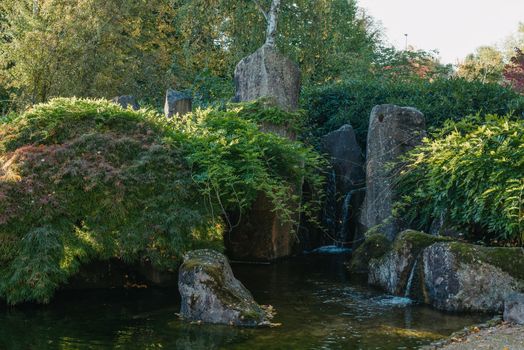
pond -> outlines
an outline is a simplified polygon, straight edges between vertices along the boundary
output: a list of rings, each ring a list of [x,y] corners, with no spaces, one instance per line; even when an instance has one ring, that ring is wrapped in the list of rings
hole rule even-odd
[[[487,320],[487,315],[459,315],[442,313],[425,306],[411,304],[408,299],[389,296],[366,285],[363,281],[349,275],[344,268],[345,255],[316,255],[310,254],[268,265],[233,264],[234,273],[251,291],[259,303],[273,305],[278,313],[273,321],[283,325],[268,329],[238,329],[226,326],[188,324],[177,318],[180,300],[176,289],[139,289],[69,292],[60,293],[49,306],[24,306],[0,311],[0,349],[206,349],[412,349],[446,336],[466,326]]]

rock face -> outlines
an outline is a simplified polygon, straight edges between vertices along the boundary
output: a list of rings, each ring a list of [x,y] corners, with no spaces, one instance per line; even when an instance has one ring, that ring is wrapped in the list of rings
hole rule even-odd
[[[364,162],[362,151],[356,140],[355,133],[351,125],[347,124],[341,127],[337,130],[329,133],[322,138],[322,148],[327,153],[330,158],[330,162],[332,165],[336,174],[337,182],[337,191],[341,193],[346,193],[359,187],[363,187],[365,183]]]
[[[409,297],[416,297],[417,289],[420,290],[420,286],[413,285],[413,281],[419,282],[420,279],[418,266],[422,250],[434,243],[444,240],[446,238],[436,237],[424,233],[411,230],[406,230],[399,234],[388,253],[381,257],[370,260],[369,267],[368,284],[379,286],[392,294]]]
[[[180,115],[184,115],[192,111],[192,101],[191,97],[190,97],[185,94],[169,88],[166,92],[166,97],[164,107],[164,115],[169,118],[176,114]]]
[[[337,130],[329,133],[322,138],[322,148],[324,152],[328,154],[332,168],[332,173],[328,180],[326,192],[327,196],[322,219],[324,225],[329,232],[329,236],[336,238],[337,244],[341,245],[341,242],[346,242],[354,237],[356,228],[356,220],[354,220],[356,213],[360,206],[363,198],[357,194],[355,190],[364,186],[365,182],[365,178],[363,166],[364,161],[361,149],[357,142],[353,128],[348,123]]]
[[[504,302],[504,312],[503,317],[506,322],[516,323],[524,326],[524,294],[519,293],[515,293],[506,298]]]
[[[524,272],[524,251],[519,248],[487,248],[464,243],[453,242],[449,243],[436,243],[425,249],[423,253],[424,294],[428,303],[439,309],[449,311],[471,311],[498,312],[503,310],[504,301],[510,294],[523,290],[522,279]]]
[[[242,216],[241,223],[230,232],[224,234],[224,242],[228,255],[233,259],[240,260],[265,261],[269,261],[284,257],[289,256],[293,253],[296,240],[292,225],[282,221],[277,213],[273,212],[273,206],[270,200],[264,195],[260,194],[249,211]],[[238,219],[232,216],[230,220],[235,223]]]
[[[391,242],[381,233],[375,233],[369,235],[361,245],[357,249],[353,251],[348,268],[351,273],[367,274],[369,271],[369,264],[372,259],[380,258],[386,254],[391,246]]]
[[[133,110],[137,110],[141,108],[140,107],[134,96],[130,95],[122,95],[124,96],[119,96],[112,99],[112,103],[119,104],[122,108],[126,109],[130,106]]]
[[[254,100],[264,97],[268,97],[273,98],[280,107],[287,110],[295,110],[298,106],[298,100],[300,89],[300,70],[296,64],[284,56],[272,45],[264,45],[256,51],[239,62],[235,68],[234,77],[236,88],[236,94],[235,99],[237,102]]]
[[[374,107],[371,113],[367,141],[366,170],[366,194],[360,218],[360,222],[364,231],[376,225],[381,225],[380,229],[392,242],[398,232],[397,223],[391,217],[393,199],[392,180],[395,176],[395,170],[387,170],[387,164],[391,162],[420,143],[425,134],[425,120],[423,114],[414,108],[408,107],[400,107],[393,105],[379,105]]]
[[[180,315],[187,320],[210,323],[252,327],[269,325],[270,314],[255,302],[251,294],[233,275],[230,265],[224,255],[212,250],[203,249],[189,252],[184,256],[184,260],[179,272],[179,290],[182,298]]]

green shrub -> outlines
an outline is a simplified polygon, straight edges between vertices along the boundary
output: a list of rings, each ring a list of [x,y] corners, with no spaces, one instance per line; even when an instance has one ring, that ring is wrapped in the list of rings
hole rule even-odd
[[[457,123],[447,122],[448,133],[435,139],[425,139],[422,145],[414,149],[407,157],[396,188],[401,200],[398,204],[398,214],[417,228],[427,228],[433,219],[443,216],[448,223],[475,235],[475,239],[507,241],[518,244],[524,242],[524,132],[524,119],[514,121],[496,116],[487,116],[482,125],[477,125],[463,121]]]
[[[458,120],[470,115],[480,114],[490,114],[522,116],[524,112],[524,98],[508,88],[502,87],[496,84],[484,84],[477,81],[467,81],[463,79],[437,79],[433,81],[418,79],[405,80],[388,78],[381,79],[357,80],[348,80],[321,87],[310,89],[304,92],[302,102],[303,106],[309,113],[309,125],[314,136],[319,136],[336,129],[346,123],[350,123],[355,129],[359,142],[365,146],[369,117],[372,108],[379,104],[393,104],[416,107],[424,113],[428,127],[432,129],[441,127],[447,119]]]
[[[56,289],[88,261],[115,258],[131,263],[147,258],[159,271],[176,268],[180,256],[187,250],[204,247],[221,249],[225,214],[230,210],[247,210],[260,190],[270,196],[276,209],[291,220],[293,209],[289,204],[290,188],[305,177],[319,189],[323,180],[315,171],[318,155],[302,145],[269,133],[259,132],[259,124],[239,116],[248,105],[238,105],[227,111],[207,110],[188,115],[185,120],[168,121],[154,112],[125,110],[109,102],[71,99],[54,99],[50,103],[37,106],[23,115],[4,124],[0,130],[0,297],[13,304],[25,301],[48,302]]]

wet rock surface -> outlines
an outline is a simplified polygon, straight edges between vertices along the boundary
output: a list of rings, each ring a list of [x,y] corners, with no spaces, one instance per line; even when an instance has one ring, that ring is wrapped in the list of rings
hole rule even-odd
[[[366,194],[360,218],[360,222],[365,231],[377,225],[381,225],[378,229],[393,241],[399,229],[397,223],[391,218],[393,201],[393,180],[398,169],[389,169],[388,164],[396,160],[401,155],[418,145],[425,135],[425,122],[424,115],[415,108],[390,105],[379,105],[374,107],[371,113],[367,141],[366,168]]]
[[[413,294],[419,294],[416,289],[420,290],[420,285],[413,285],[413,279],[420,280],[418,265],[421,253],[423,249],[435,243],[447,239],[440,237],[436,237],[420,232],[412,230],[406,230],[399,234],[388,253],[381,257],[370,260],[369,267],[368,283],[381,287],[392,294],[402,296],[411,296],[413,288]]]
[[[189,252],[184,256],[184,260],[179,272],[179,289],[181,296],[181,317],[188,320],[219,324],[224,324],[249,327],[268,326],[270,315],[267,310],[256,303],[251,294],[240,281],[234,277],[227,258],[222,254],[212,250],[203,249]]]

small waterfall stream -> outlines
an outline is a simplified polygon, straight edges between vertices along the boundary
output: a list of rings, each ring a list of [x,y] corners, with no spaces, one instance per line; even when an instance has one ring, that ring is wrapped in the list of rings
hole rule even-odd
[[[336,237],[337,217],[337,197],[336,174],[334,169],[332,169],[328,177],[326,187],[326,201],[323,214],[323,225],[327,230],[330,237]]]
[[[412,285],[418,262],[419,259],[417,258],[414,263],[412,268],[407,282],[406,289],[404,295],[404,297],[409,298],[412,287]]]
[[[350,192],[345,195],[342,207],[341,215],[342,221],[341,221],[337,236],[337,246],[344,246],[348,240],[349,232],[349,226],[351,215],[351,204],[352,192]]]

